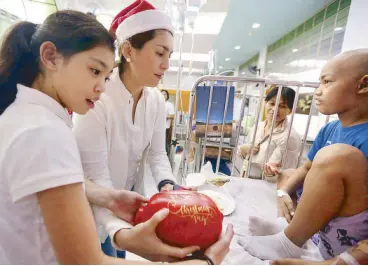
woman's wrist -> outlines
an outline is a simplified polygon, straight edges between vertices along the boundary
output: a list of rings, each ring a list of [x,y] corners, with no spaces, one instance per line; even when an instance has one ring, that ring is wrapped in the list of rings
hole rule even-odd
[[[109,189],[107,189],[102,196],[101,203],[103,203],[103,207],[109,210],[114,213],[117,209],[118,208],[118,204],[116,200],[116,198],[118,198],[117,194],[117,190],[113,189],[107,190]]]
[[[190,256],[189,256],[182,260],[184,261],[193,260],[197,260],[206,262],[206,265],[215,265],[212,259],[208,256],[204,254],[194,254]]]
[[[110,209],[109,206],[114,197],[115,190],[110,188],[103,187],[94,183],[94,182],[87,179],[88,180],[85,180],[86,191],[86,195],[88,200],[90,204],[98,206],[104,208]]]

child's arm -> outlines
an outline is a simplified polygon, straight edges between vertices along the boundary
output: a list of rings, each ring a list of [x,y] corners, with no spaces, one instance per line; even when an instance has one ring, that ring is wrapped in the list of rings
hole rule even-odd
[[[41,211],[49,237],[59,264],[114,264],[118,263],[123,264],[137,263],[112,258],[102,254],[92,213],[88,203],[81,182],[75,184],[67,185],[50,189],[37,193],[38,200],[40,205]]]
[[[285,192],[283,196],[278,198],[278,215],[286,218],[289,223],[293,216],[295,211],[293,202],[290,195],[295,192],[298,188],[302,186],[308,172],[312,165],[311,161],[307,160],[303,165],[296,169],[294,173],[290,177],[282,186],[279,190]]]
[[[296,169],[296,170],[293,175],[289,178],[281,188],[281,190],[282,190],[289,194],[293,193],[299,188],[303,185],[305,178],[312,165],[312,162],[308,160],[303,164],[303,165]]]

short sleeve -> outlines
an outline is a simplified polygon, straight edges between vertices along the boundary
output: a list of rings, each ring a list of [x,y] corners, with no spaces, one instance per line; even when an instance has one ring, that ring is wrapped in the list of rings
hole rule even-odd
[[[368,161],[368,140],[365,140],[361,145],[360,149],[363,153],[364,155],[367,159]]]
[[[29,129],[21,133],[14,139],[9,147],[5,161],[7,166],[5,170],[12,199],[15,202],[25,197],[48,189],[75,183],[80,183],[84,182],[83,172],[77,145],[71,130],[67,126],[59,125],[45,125]]]
[[[318,151],[324,147],[326,136],[326,132],[330,130],[327,129],[329,128],[331,124],[330,123],[321,128],[321,129],[318,133],[308,154],[308,158],[311,162],[315,159],[314,158]]]

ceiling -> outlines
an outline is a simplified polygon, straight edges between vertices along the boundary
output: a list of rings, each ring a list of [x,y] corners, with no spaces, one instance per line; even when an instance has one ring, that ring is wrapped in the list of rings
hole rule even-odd
[[[182,55],[183,74],[182,83],[191,85],[193,79],[202,74],[207,65],[208,59],[208,52],[211,50],[216,37],[221,30],[223,22],[225,19],[229,0],[186,0],[189,4],[201,1],[204,3],[197,16],[193,36],[189,26],[185,32],[182,47],[183,57]],[[111,24],[112,20],[119,11],[131,4],[135,0],[55,0],[58,9],[72,9],[79,10],[83,12],[94,12],[97,16],[99,21],[107,27]],[[6,11],[16,15],[21,19],[29,20],[35,23],[41,23],[50,13],[48,9],[50,6],[45,3],[54,3],[54,0],[4,0],[0,0],[0,9],[5,9]],[[177,79],[179,43],[179,35],[175,33],[174,46],[174,53],[170,63],[171,67],[163,80],[163,84],[167,88],[175,88]],[[173,2],[176,0],[147,0],[158,9],[164,10],[167,2]],[[193,71],[189,76],[189,69]],[[26,12],[25,8],[31,12]],[[192,51],[192,42],[194,44]],[[190,86],[185,85],[186,88]]]
[[[188,72],[190,66],[193,73],[201,74],[207,65],[208,57],[208,52],[211,50],[217,35],[221,31],[222,24],[225,19],[229,0],[206,0],[197,17],[194,32],[194,36],[192,36],[192,31],[187,27],[184,35],[182,49],[183,54],[182,58],[183,62],[184,72]],[[85,12],[91,12],[95,11],[100,21],[107,27],[110,25],[113,18],[118,12],[133,2],[133,0],[56,0],[59,9],[66,8],[71,8],[81,10]],[[174,54],[171,61],[171,67],[169,71],[173,72],[177,72],[178,66],[178,55],[180,43],[179,34],[175,34],[174,49]],[[148,1],[158,9],[165,10],[166,0],[150,0]],[[194,41],[193,52],[192,49],[192,39]],[[192,59],[192,63],[190,64],[190,59]],[[190,2],[194,0],[186,0]]]
[[[207,66],[208,58],[208,52],[212,49],[217,49],[217,66],[223,66],[223,70],[236,68],[259,51],[263,47],[270,44],[316,13],[332,0],[218,0],[207,0],[200,10],[195,24],[193,37],[188,27],[184,36],[182,48],[184,73],[191,67],[193,74],[201,75]],[[102,23],[108,28],[114,16],[121,10],[131,4],[134,0],[55,0],[59,9],[71,8],[87,12],[96,12]],[[0,5],[13,13],[18,12],[23,7],[24,3],[37,2],[48,2],[52,0],[0,0]],[[171,61],[171,72],[176,73],[178,68],[179,37],[176,33],[174,44],[174,54]],[[167,2],[174,2],[174,0],[149,0],[156,8],[164,10]],[[260,28],[252,29],[252,23],[260,23]],[[233,48],[237,45],[241,46],[238,51]],[[192,49],[192,36],[194,41],[193,52]],[[231,58],[227,63],[224,58]],[[185,0],[189,2],[200,0]],[[33,12],[36,17],[37,12]]]
[[[233,69],[245,62],[257,53],[264,47],[271,44],[315,14],[326,5],[335,0],[280,0],[276,1],[272,0],[230,0],[229,3],[227,16],[223,24],[221,31],[214,42],[213,46],[218,52],[218,59],[217,64],[225,69]],[[260,24],[259,28],[253,30],[252,25],[256,23]],[[234,49],[235,46],[240,46],[239,50]],[[224,61],[227,57],[231,61]]]

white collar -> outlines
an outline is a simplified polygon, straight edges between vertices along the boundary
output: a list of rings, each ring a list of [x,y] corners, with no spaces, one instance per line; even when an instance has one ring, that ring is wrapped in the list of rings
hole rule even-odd
[[[56,115],[60,118],[72,129],[73,125],[71,117],[68,113],[66,109],[61,106],[58,102],[48,95],[37,90],[32,88],[30,88],[20,84],[17,84],[17,88],[18,90],[15,102],[17,104],[34,104],[39,105],[44,107]]]
[[[122,81],[120,77],[118,69],[116,68],[114,71],[111,81],[115,83],[113,84],[118,87],[124,100],[129,100],[133,98],[132,94],[130,93]],[[146,96],[146,88],[144,88],[142,92],[142,94],[140,100],[144,100],[144,99]]]

